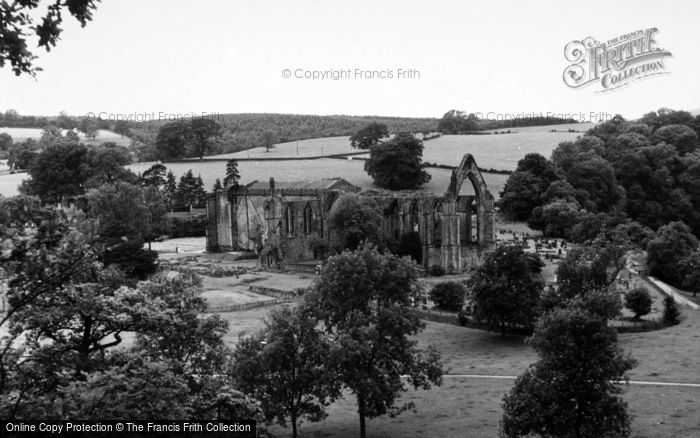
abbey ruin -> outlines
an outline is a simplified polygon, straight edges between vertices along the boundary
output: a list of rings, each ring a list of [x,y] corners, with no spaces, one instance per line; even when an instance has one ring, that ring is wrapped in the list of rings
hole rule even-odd
[[[308,182],[280,182],[270,178],[269,182],[256,181],[236,188],[228,188],[208,194],[207,205],[208,222],[207,235],[207,252],[249,251],[256,252],[263,267],[269,268],[286,264],[314,260],[315,255],[308,244],[314,236],[330,241],[332,231],[328,225],[328,218],[335,201],[345,193],[356,193],[360,196],[372,197],[380,211],[382,232],[397,239],[409,232],[418,232],[422,246],[421,264],[426,268],[435,265],[441,266],[448,272],[464,271],[477,263],[484,250],[492,248],[494,244],[494,201],[472,155],[466,154],[457,168],[453,169],[450,182],[444,193],[435,193],[424,191],[394,191],[364,190],[340,178]]]

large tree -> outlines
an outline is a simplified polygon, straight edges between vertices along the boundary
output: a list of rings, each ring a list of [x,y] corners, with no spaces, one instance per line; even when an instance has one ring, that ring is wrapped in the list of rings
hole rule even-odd
[[[515,171],[509,177],[500,196],[500,209],[508,220],[524,221],[529,218],[536,207],[540,206],[541,202],[540,198],[545,189],[541,186],[541,181],[530,172],[524,171]]]
[[[85,159],[85,171],[88,177],[86,185],[91,188],[97,187],[103,184],[110,184],[119,181],[124,181],[132,183],[136,182],[137,178],[135,174],[123,166],[131,163],[131,159],[128,149],[117,145],[113,143],[103,143],[102,146],[96,147],[89,150]]]
[[[265,147],[267,153],[271,149],[275,148],[275,144],[276,138],[275,133],[270,130],[265,130],[260,136],[263,148],[264,147]]]
[[[414,387],[428,389],[433,384],[441,384],[443,371],[438,352],[432,349],[419,350],[413,337],[426,326],[410,305],[416,293],[418,267],[411,259],[381,254],[369,244],[352,252],[346,251],[329,259],[309,297],[311,309],[315,307],[334,348],[332,355],[339,381],[357,398],[361,438],[366,436],[366,419],[388,414],[397,414],[409,408],[412,404],[397,405],[399,395],[406,390],[406,382]]]
[[[166,174],[167,168],[163,164],[157,163],[145,170],[141,176],[140,181],[143,185],[155,187],[159,189],[166,184]]]
[[[353,194],[348,194],[340,197],[333,205],[329,214],[328,222],[331,235],[331,245],[336,252],[341,252],[346,249],[354,250],[358,248],[361,242],[366,240],[378,245],[384,246],[381,236],[381,218],[369,199],[359,197]]]
[[[171,122],[165,124],[160,127],[156,138],[155,145],[158,155],[161,160],[165,160],[180,159],[185,157],[187,153],[187,143],[186,138],[188,126],[186,122],[181,121]]]
[[[7,152],[7,162],[10,169],[12,171],[24,169],[24,170],[29,169],[38,154],[37,150],[38,146],[36,142],[32,139],[29,139],[22,142],[14,143],[10,146]]]
[[[9,324],[11,336],[0,339],[0,377],[0,415],[5,418],[41,415],[36,409],[36,399],[55,389],[56,385],[82,371],[88,372],[104,363],[104,351],[121,342],[121,332],[136,330],[158,303],[147,303],[142,293],[122,287],[123,279],[120,271],[104,268],[99,261],[100,251],[93,224],[75,211],[42,207],[33,199],[12,198],[1,201],[0,216],[0,266],[8,277],[6,297],[9,309],[0,322],[3,329]],[[21,333],[23,341],[15,342]]]
[[[620,203],[624,198],[625,193],[622,187],[618,185],[614,170],[611,164],[601,157],[590,157],[592,158],[578,161],[565,171],[566,179],[575,189],[585,190],[591,199],[591,203],[583,206],[588,210],[609,211],[613,208],[618,207]]]
[[[8,134],[3,132],[4,133],[0,133],[0,152],[4,152],[8,150],[13,143],[13,141],[12,137]]]
[[[30,166],[29,173],[30,178],[27,183],[29,194],[37,196],[45,203],[59,203],[69,197],[74,197],[83,194],[90,170],[85,164],[87,160],[88,151],[86,147],[80,144],[65,144],[61,143],[49,146],[38,154]]]
[[[191,169],[184,173],[180,178],[175,195],[175,205],[180,206],[199,207],[205,205],[206,199],[206,193],[201,176],[194,177]]]
[[[655,238],[650,241],[647,246],[648,259],[648,263],[651,274],[658,276],[663,279],[677,285],[681,286],[684,279],[685,270],[682,261],[686,259],[698,249],[699,243],[697,238],[693,235],[688,227],[682,222],[672,222],[659,228]]]
[[[509,326],[533,327],[538,311],[538,301],[544,285],[538,276],[543,264],[538,256],[525,253],[522,247],[514,245],[500,245],[486,255],[483,264],[478,267],[467,283],[472,295],[475,319],[492,327],[500,330],[502,336],[506,336],[506,331]]]
[[[200,117],[189,120],[185,136],[189,143],[191,150],[190,155],[203,158],[210,148],[210,138],[221,136],[221,125],[213,119]]]
[[[378,186],[391,190],[416,189],[430,180],[431,176],[425,170],[426,165],[422,163],[423,143],[409,133],[401,133],[385,143],[375,145],[370,148],[370,158],[365,163],[364,169],[374,180]]]
[[[20,420],[61,420],[67,417],[91,420],[116,420],[126,418],[138,420],[171,419],[175,416],[182,419],[227,421],[243,418],[263,419],[254,401],[234,389],[226,371],[229,354],[223,342],[227,324],[216,315],[202,316],[207,306],[200,294],[198,277],[188,273],[158,275],[134,287],[124,286],[129,283],[116,268],[105,268],[99,260],[102,248],[93,224],[77,211],[42,207],[34,198],[0,199],[0,266],[8,280],[6,292],[8,310],[0,321],[1,332],[9,334],[0,337],[0,418]],[[124,331],[137,334],[136,342],[126,346],[121,345]]]
[[[686,125],[674,124],[669,124],[661,127],[655,131],[652,139],[655,143],[659,143],[663,142],[667,144],[673,145],[681,156],[691,153],[698,148],[698,136],[696,132]]]
[[[501,425],[502,434],[506,437],[539,436],[546,438],[563,438],[628,437],[630,432],[630,419],[627,413],[626,404],[619,396],[622,390],[619,382],[626,378],[626,374],[635,364],[634,360],[623,352],[617,345],[616,329],[606,326],[604,321],[582,309],[574,308],[556,310],[543,316],[530,342],[541,358],[517,379],[511,391],[504,399],[504,413]]]
[[[438,123],[438,130],[444,134],[462,134],[474,131],[478,129],[477,118],[473,113],[467,115],[465,112],[457,110],[450,110],[444,114]]]
[[[370,149],[370,147],[382,142],[389,137],[388,125],[381,123],[374,122],[359,130],[350,137],[351,145],[353,148],[362,149]]]
[[[234,159],[227,160],[226,169],[226,174],[223,183],[223,187],[237,188],[240,180],[240,173],[238,169],[238,161]]]
[[[284,427],[288,418],[292,428],[292,436],[296,438],[298,422],[303,418],[313,421],[318,421],[326,417],[325,408],[340,395],[340,385],[329,363],[331,346],[325,334],[317,328],[318,322],[304,306],[294,309],[284,308],[271,312],[262,330],[250,337],[241,340],[234,353],[234,364],[232,371],[239,388],[261,401],[263,410],[268,420],[276,419]]]
[[[115,184],[106,184],[90,191],[87,196],[90,217],[98,219],[100,240],[104,246],[103,262],[107,265],[115,264],[130,277],[142,279],[155,272],[157,265],[157,253],[143,248],[147,236],[153,225],[151,211],[146,201],[144,188],[123,182],[119,182]]]
[[[572,249],[568,251],[567,255],[557,268],[558,293],[565,298],[571,298],[584,295],[590,290],[607,289],[611,286],[625,265],[627,253],[634,247],[622,227],[608,232],[600,233],[593,241]]]
[[[36,1],[22,1],[0,2],[0,56],[0,68],[4,67],[8,62],[15,75],[28,74],[33,76],[42,69],[35,66],[34,62],[37,57],[30,51],[29,46],[34,39],[38,39],[38,47],[42,47],[48,51],[55,46],[62,32],[61,24],[65,16],[69,14],[79,21],[83,28],[92,18],[92,14],[96,8],[97,0],[53,0],[47,3]],[[43,7],[47,8],[43,12],[38,9]]]

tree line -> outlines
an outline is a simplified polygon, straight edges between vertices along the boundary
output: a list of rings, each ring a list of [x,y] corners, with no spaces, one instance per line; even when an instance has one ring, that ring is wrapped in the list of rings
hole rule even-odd
[[[579,123],[575,120],[569,118],[537,116],[516,118],[505,120],[489,120],[484,118],[477,113],[467,113],[463,111],[452,109],[444,114],[437,124],[437,130],[444,134],[458,135],[461,134],[472,134],[487,130],[518,127],[537,126]]]
[[[508,219],[526,221],[533,228],[542,230],[546,236],[564,237],[577,243],[591,240],[602,230],[622,225],[641,247],[647,249],[652,273],[676,285],[697,289],[694,264],[699,256],[696,236],[700,235],[700,159],[697,118],[684,111],[661,110],[647,114],[638,121],[627,121],[618,115],[608,122],[597,125],[575,141],[561,142],[549,160],[538,154],[528,154],[519,162],[516,170],[509,178],[501,195],[500,209]]]
[[[167,217],[168,212],[205,207],[206,195],[201,176],[195,176],[190,169],[178,179],[161,164],[155,164],[141,175],[137,174],[124,167],[132,162],[128,149],[111,143],[104,143],[100,146],[86,147],[70,130],[65,137],[58,131],[49,136],[41,136],[41,152],[32,152],[27,164],[28,178],[24,180],[19,189],[22,195],[37,197],[43,205],[74,206],[99,223],[99,233],[104,249],[101,253],[101,261],[106,264],[117,263],[122,271],[132,273],[142,279],[155,272],[157,265],[155,253],[143,247],[162,236],[174,234],[180,237],[205,234],[206,218],[180,219]]]

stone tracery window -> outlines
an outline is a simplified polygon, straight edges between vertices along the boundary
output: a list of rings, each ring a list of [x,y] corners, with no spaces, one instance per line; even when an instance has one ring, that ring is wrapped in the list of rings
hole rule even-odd
[[[292,206],[290,204],[285,208],[284,217],[285,232],[290,234],[294,233],[295,223],[294,211]]]
[[[314,215],[313,210],[310,204],[307,204],[304,209],[303,215],[304,223],[304,234],[308,234],[313,232],[315,227],[315,219]]]

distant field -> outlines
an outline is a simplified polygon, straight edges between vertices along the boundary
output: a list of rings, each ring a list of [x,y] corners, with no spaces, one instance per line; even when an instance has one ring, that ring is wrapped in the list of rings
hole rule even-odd
[[[536,152],[548,158],[560,142],[574,140],[594,124],[574,124],[570,125],[554,125],[518,128],[511,128],[512,134],[472,135],[448,135],[423,142],[425,146],[423,161],[448,165],[457,165],[464,153],[472,153],[480,167],[507,170],[514,170],[519,160],[527,153]],[[208,158],[279,158],[321,156],[357,152],[351,148],[349,137],[327,137],[279,144],[268,152],[262,147],[234,153],[212,156]],[[568,129],[575,129],[583,132],[568,132]],[[554,128],[558,132],[549,132]]]
[[[513,170],[524,155],[531,152],[536,152],[548,157],[560,142],[574,140],[581,133],[557,132],[548,132],[552,129],[567,131],[570,127],[584,131],[593,124],[557,125],[517,128],[518,133],[490,135],[463,135],[445,136],[425,142],[424,161],[456,167],[465,153],[472,153],[481,168]],[[240,161],[239,166],[243,184],[256,180],[267,181],[273,176],[277,181],[305,181],[336,177],[341,177],[363,188],[375,188],[372,179],[363,171],[363,162],[359,160],[318,159],[294,161]],[[208,158],[288,158],[340,154],[353,152],[350,146],[349,137],[329,137],[278,144],[267,153],[264,148],[255,148],[247,151],[215,156]],[[187,163],[172,163],[166,165],[178,178],[189,169],[202,176],[206,190],[212,189],[216,178],[224,179],[225,163],[193,160]],[[428,170],[433,179],[424,186],[424,190],[443,194],[449,184],[450,170],[433,168]],[[25,176],[3,175],[0,179],[0,194],[10,196],[16,193],[16,188]],[[493,195],[497,198],[507,179],[507,175],[484,173],[484,177]],[[128,144],[129,140],[109,131],[101,131],[95,142],[121,140]],[[40,136],[40,129],[0,128],[14,136],[9,130],[14,130],[16,135],[29,135]],[[129,166],[134,172],[142,172],[154,163],[135,163]]]
[[[245,161],[239,162],[239,168],[242,178],[241,183],[245,184],[255,180],[268,182],[270,177],[274,177],[276,181],[305,181],[318,180],[326,178],[341,177],[363,188],[376,188],[370,176],[365,173],[363,160],[318,159],[314,160],[286,161]],[[194,161],[190,163],[170,163],[165,165],[175,174],[177,179],[191,168],[195,175],[200,174],[208,191],[212,188],[217,178],[223,179],[225,175],[225,162],[206,162]],[[424,190],[439,193],[444,193],[448,187],[451,174],[451,170],[432,168],[428,170],[432,177],[430,182],[423,186]],[[494,197],[498,198],[498,193],[502,190],[508,175],[494,174],[483,174],[487,184]],[[138,163],[128,166],[133,172],[142,172],[154,163]],[[449,164],[454,165],[459,164],[459,158]]]
[[[103,130],[101,129],[97,131],[97,135],[95,139],[87,139],[83,133],[79,131],[78,135],[82,142],[89,145],[96,144],[100,144],[104,142],[114,142],[118,145],[128,147],[131,143],[131,139],[127,137],[122,137],[121,135],[108,130]],[[0,127],[0,133],[7,133],[13,138],[13,142],[20,142],[29,139],[39,140],[42,134],[42,129],[36,128],[12,128]],[[63,133],[65,134],[65,129]]]
[[[553,130],[567,132],[565,131],[572,130],[579,131],[580,133],[584,133],[596,125],[596,123],[575,123],[571,124],[548,125],[540,126],[517,127],[496,129],[488,130],[488,132],[497,132],[508,131],[521,133],[532,132],[549,132]]]
[[[267,152],[264,147],[260,147],[234,153],[211,156],[207,158],[278,158],[319,156],[339,154],[354,152],[351,147],[350,141],[347,135],[342,137],[329,137],[282,143],[277,144]]]
[[[519,160],[523,158],[526,154],[536,152],[548,158],[560,142],[575,140],[581,133],[557,132],[540,131],[535,131],[493,135],[447,135],[425,142],[423,161],[440,164],[455,165],[465,153],[471,153],[475,158],[478,165],[482,168],[490,168],[502,170],[514,170]]]
[[[326,178],[341,177],[363,188],[376,188],[370,176],[364,172],[364,162],[359,160],[318,159],[316,160],[284,161],[247,161],[239,162],[239,170],[242,176],[241,183],[246,184],[255,180],[268,182],[270,177],[274,177],[278,181],[305,181],[318,180]],[[206,190],[211,190],[217,178],[223,179],[225,175],[225,162],[192,161],[191,163],[170,163],[166,165],[174,174],[178,178],[192,168],[194,175],[201,175]],[[448,187],[451,174],[450,169],[442,169],[432,168],[428,170],[432,177],[430,182],[423,186],[424,190],[439,193],[444,193]],[[27,178],[27,173],[0,175],[0,194],[4,196],[13,196],[17,194],[17,188],[22,181]],[[509,175],[483,173],[484,177],[491,192],[497,200]],[[133,171],[139,173],[149,168],[154,163],[137,163],[127,166]],[[470,193],[471,186],[466,184],[467,190],[463,193]],[[459,161],[454,161],[451,165],[457,165]]]
[[[0,175],[0,195],[7,197],[14,196],[18,194],[18,188],[22,181],[27,178],[27,173],[21,173],[11,174],[7,173]]]

